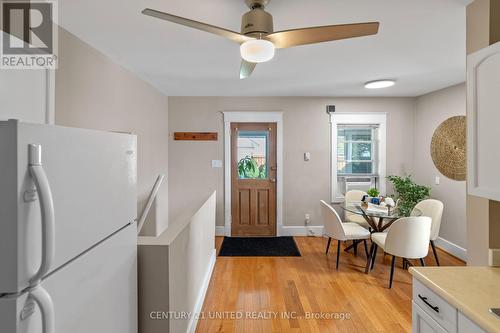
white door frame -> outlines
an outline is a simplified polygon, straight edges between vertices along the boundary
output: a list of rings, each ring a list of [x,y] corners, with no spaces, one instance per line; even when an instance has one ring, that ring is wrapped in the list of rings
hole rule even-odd
[[[231,146],[231,123],[277,123],[277,154],[276,158],[277,164],[276,213],[276,235],[280,236],[282,233],[283,202],[282,198],[283,192],[283,133],[282,112],[277,111],[267,112],[227,111],[223,112],[224,118],[224,196],[225,218],[224,234],[231,237]]]

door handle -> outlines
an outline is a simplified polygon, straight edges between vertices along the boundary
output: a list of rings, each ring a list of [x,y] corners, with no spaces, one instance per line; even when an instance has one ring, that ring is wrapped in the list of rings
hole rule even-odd
[[[35,184],[40,203],[42,231],[42,258],[40,266],[38,270],[32,278],[30,282],[32,286],[37,285],[45,274],[50,270],[55,254],[55,216],[52,192],[51,188],[42,164],[41,155],[41,145],[31,144],[29,146],[29,170]]]
[[[53,302],[50,296],[46,290],[39,285],[30,290],[30,297],[36,302],[39,307],[41,312],[42,322],[42,333],[55,333],[55,322],[54,307]]]
[[[268,180],[272,183],[276,183],[276,179],[275,178],[271,178]]]

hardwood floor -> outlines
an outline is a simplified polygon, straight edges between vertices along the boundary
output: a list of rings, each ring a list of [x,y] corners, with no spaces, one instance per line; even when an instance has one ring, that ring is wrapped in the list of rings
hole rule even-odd
[[[336,246],[331,246],[329,254],[325,256],[327,238],[307,237],[294,237],[303,257],[218,257],[202,310],[204,317],[199,318],[197,332],[203,333],[226,332],[411,332],[411,301],[412,295],[411,276],[408,271],[402,269],[402,260],[398,260],[392,289],[388,289],[390,261],[390,257],[379,251],[374,269],[369,275],[364,274],[366,259],[364,251],[358,251],[357,258],[350,252],[341,251],[339,270],[335,270]],[[463,262],[438,249],[441,266],[464,265]],[[431,251],[425,260],[428,265],[436,265]],[[222,237],[216,237],[216,247],[220,248]],[[324,318],[305,318],[320,315]]]

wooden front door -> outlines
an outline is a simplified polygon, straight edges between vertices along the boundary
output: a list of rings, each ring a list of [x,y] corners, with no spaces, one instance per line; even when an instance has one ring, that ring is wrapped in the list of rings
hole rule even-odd
[[[276,236],[276,176],[277,172],[276,157],[276,123],[231,123],[231,130],[231,194],[231,215],[231,236]]]

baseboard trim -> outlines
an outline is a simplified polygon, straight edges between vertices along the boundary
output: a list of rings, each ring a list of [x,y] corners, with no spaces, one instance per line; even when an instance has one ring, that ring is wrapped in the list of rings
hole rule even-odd
[[[281,226],[279,235],[282,236],[311,236],[322,237],[323,235],[323,231],[324,227],[322,226]]]
[[[193,314],[190,319],[188,326],[187,333],[193,333],[196,331],[198,319],[198,315],[201,311],[209,284],[214,268],[216,260],[216,249],[213,250],[210,260],[209,266],[204,278],[203,283],[200,289],[196,303],[192,313]]]
[[[316,236],[320,237],[323,236],[323,232],[324,226],[308,226],[310,227],[302,226],[281,226],[278,235],[281,236]],[[216,226],[215,233],[216,236],[227,236],[224,226]]]
[[[281,226],[279,234],[281,236],[313,236],[322,237],[324,226]],[[467,256],[467,250],[443,238],[439,237],[435,240],[435,245],[441,249],[462,260],[466,262]],[[216,226],[215,232],[216,236],[224,236],[226,235],[224,226]]]
[[[435,245],[441,249],[462,260],[465,261],[467,260],[467,250],[447,240],[440,237],[438,237],[435,241]]]
[[[225,226],[216,226],[215,229],[215,235],[218,236],[226,236],[225,230]]]

